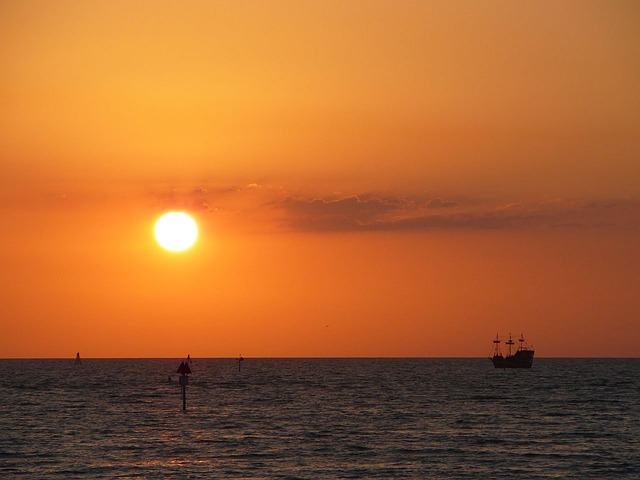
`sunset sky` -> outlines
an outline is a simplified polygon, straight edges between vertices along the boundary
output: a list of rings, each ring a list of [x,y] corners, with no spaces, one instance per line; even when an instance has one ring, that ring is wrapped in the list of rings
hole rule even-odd
[[[0,358],[15,357],[154,357],[191,357],[488,356],[496,333],[524,334],[539,356],[640,356],[640,3],[636,1],[390,1],[23,1],[0,2]],[[179,254],[162,249],[153,238],[154,221],[169,209],[190,212],[201,228],[197,245]]]

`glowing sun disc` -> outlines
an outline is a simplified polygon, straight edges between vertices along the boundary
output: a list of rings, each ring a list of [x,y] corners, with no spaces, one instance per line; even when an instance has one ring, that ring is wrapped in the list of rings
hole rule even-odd
[[[154,234],[157,241],[163,248],[172,251],[181,251],[190,248],[196,241],[198,234],[198,228],[196,223],[191,216],[182,212],[168,212],[161,216],[157,221],[154,228]]]

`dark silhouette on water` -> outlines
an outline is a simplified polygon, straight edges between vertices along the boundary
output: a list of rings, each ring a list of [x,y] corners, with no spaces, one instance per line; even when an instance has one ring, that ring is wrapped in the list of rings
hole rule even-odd
[[[489,358],[493,363],[495,368],[531,368],[533,363],[534,351],[532,345],[531,347],[527,345],[522,334],[519,339],[519,347],[515,353],[512,352],[512,348],[514,344],[510,333],[509,338],[505,343],[508,345],[508,353],[506,357],[501,354],[500,345],[501,342],[498,335],[496,335],[496,339],[492,341],[494,345],[493,356]]]
[[[177,369],[177,373],[180,373],[179,382],[182,388],[183,406],[183,411],[186,411],[186,387],[188,383],[188,376],[192,373],[187,361],[186,363],[184,360]]]
[[[76,357],[74,363],[76,365],[80,365],[81,363],[80,355],[79,351],[76,355]]]
[[[240,355],[237,361],[238,361],[238,370],[240,373],[241,369],[241,365],[244,360],[243,356],[241,355]]]

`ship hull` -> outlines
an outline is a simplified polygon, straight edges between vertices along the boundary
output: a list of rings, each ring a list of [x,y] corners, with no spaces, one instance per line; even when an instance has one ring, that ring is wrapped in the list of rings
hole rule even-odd
[[[532,350],[520,350],[513,355],[504,357],[500,354],[490,358],[495,368],[531,368],[533,363],[534,351]]]

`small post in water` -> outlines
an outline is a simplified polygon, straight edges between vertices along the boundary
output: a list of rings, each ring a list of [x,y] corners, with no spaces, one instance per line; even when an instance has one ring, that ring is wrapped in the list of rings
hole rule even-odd
[[[183,407],[183,411],[186,411],[186,387],[188,383],[188,375],[191,374],[191,370],[188,364],[182,361],[177,371],[177,373],[181,374],[179,378],[179,383],[182,389]]]
[[[238,359],[238,370],[240,373],[241,369],[241,365],[244,360],[244,359],[241,354]]]

